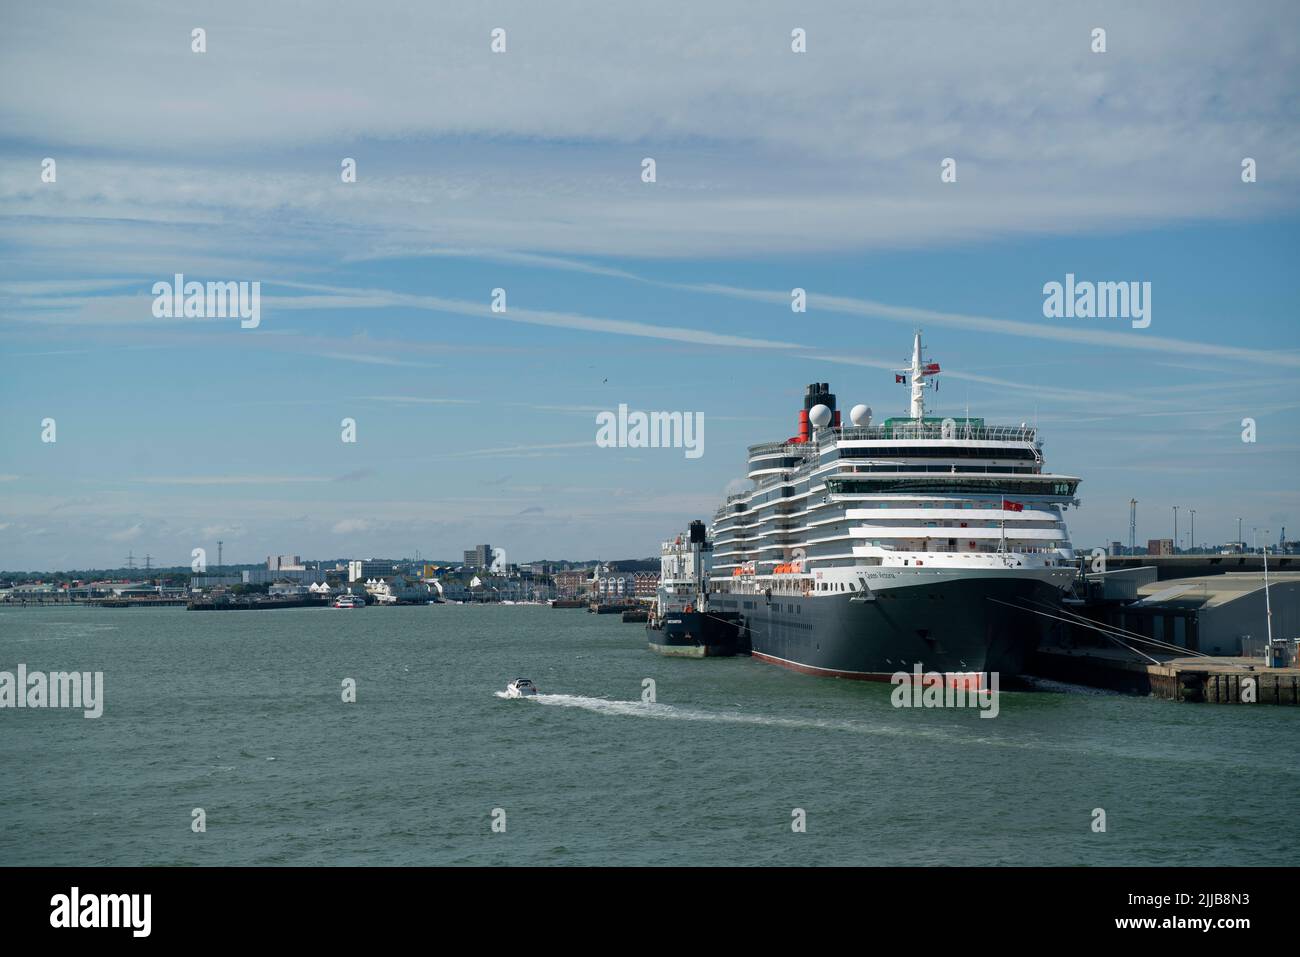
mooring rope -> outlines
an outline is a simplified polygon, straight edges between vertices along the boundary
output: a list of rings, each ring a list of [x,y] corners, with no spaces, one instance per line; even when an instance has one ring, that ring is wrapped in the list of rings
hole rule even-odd
[[[1207,653],[1142,635],[1114,625],[1107,625],[1113,632],[1124,635],[1133,640],[1166,650],[1182,653],[1184,656],[1213,657]],[[1083,624],[1095,624],[1092,620],[1067,609],[1058,609]],[[1041,602],[1032,602],[1042,607],[1054,607]]]
[[[1083,625],[1099,632],[1133,653],[1145,658],[1154,664],[1162,664],[1158,660],[1143,652],[1128,645],[1105,629],[1094,624]],[[988,600],[1014,608],[1075,625],[1082,624],[1081,622],[1074,622],[1058,616],[1048,614],[1026,606],[1014,604],[990,597]]]

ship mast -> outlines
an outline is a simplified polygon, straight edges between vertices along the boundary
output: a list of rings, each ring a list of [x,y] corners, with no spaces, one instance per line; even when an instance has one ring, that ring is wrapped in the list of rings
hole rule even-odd
[[[912,362],[910,370],[911,398],[911,417],[919,422],[924,417],[924,401],[925,381],[921,361],[922,344],[921,339],[921,329],[915,332]]]
[[[925,414],[924,392],[927,387],[937,388],[937,383],[934,379],[941,371],[938,362],[924,362],[922,358],[922,331],[918,329],[915,333],[912,359],[909,367],[896,370],[896,381],[907,383],[910,376],[911,398],[910,415],[920,426]]]

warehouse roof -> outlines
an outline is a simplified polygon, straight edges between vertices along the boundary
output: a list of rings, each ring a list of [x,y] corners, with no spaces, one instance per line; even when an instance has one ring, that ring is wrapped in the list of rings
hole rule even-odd
[[[1265,584],[1261,573],[1226,573],[1149,583],[1138,587],[1138,606],[1167,605],[1186,607],[1211,607],[1223,605],[1263,589]],[[1269,573],[1269,586],[1300,584],[1300,572],[1288,572]]]

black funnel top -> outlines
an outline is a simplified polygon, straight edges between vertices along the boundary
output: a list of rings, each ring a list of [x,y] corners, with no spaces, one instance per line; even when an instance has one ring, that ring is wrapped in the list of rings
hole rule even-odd
[[[812,383],[807,386],[804,407],[805,411],[809,410],[819,404],[826,405],[833,413],[836,409],[836,396],[829,391],[829,383]]]

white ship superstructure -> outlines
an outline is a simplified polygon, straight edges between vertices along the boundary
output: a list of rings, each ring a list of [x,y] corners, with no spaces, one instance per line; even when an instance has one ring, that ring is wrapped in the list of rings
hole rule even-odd
[[[749,447],[750,490],[730,496],[713,517],[713,587],[716,607],[742,613],[751,627],[754,654],[807,670],[871,678],[919,662],[939,670],[984,670],[1000,663],[1017,668],[1020,653],[993,653],[1016,642],[991,631],[1014,629],[1013,615],[996,604],[1016,604],[1033,595],[1059,593],[1077,575],[1064,515],[1075,499],[1079,478],[1046,471],[1038,431],[1029,425],[992,426],[977,418],[926,416],[925,393],[937,387],[940,366],[926,360],[918,331],[909,368],[897,370],[895,381],[911,385],[910,415],[872,424],[870,408],[856,406],[843,426],[827,383],[809,385],[797,437]],[[901,621],[899,609],[839,613],[817,599],[843,599],[861,606],[904,599],[913,620]],[[832,621],[867,629],[856,635],[827,635]],[[935,617],[917,604],[926,596],[945,612]],[[943,623],[955,615],[975,616],[962,627]],[[882,651],[873,656],[867,647],[873,639]]]
[[[704,521],[691,521],[686,533],[662,543],[660,581],[656,609],[647,622],[648,645],[651,649],[664,655],[692,657],[729,656],[748,650],[739,625],[739,614],[714,609],[708,590],[713,558],[712,544],[708,539]]]
[[[708,602],[705,593],[712,570],[712,545],[707,538],[704,522],[696,521],[691,523],[686,533],[662,543],[660,581],[657,593],[657,614],[660,619],[670,612],[679,612],[689,608],[702,607]]]

